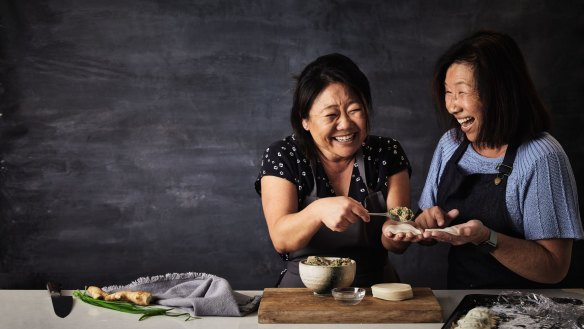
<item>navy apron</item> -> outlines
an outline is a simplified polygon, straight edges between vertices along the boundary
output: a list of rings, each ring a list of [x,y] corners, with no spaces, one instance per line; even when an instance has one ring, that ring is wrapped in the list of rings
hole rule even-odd
[[[517,238],[524,238],[523,233],[515,230],[506,206],[506,200],[505,195],[508,177],[512,171],[512,167],[518,148],[508,145],[503,162],[498,167],[499,174],[470,174],[466,175],[459,169],[457,164],[469,145],[469,141],[465,139],[457,149],[447,163],[440,180],[437,195],[437,205],[444,210],[458,209],[461,214],[449,225],[456,225],[466,222],[471,219],[479,219],[487,227],[497,232]],[[542,287],[542,285],[526,279],[516,274],[497,261],[492,255],[482,252],[471,242],[460,246],[451,246],[448,257],[448,278],[447,283],[449,289],[514,288],[527,288]]]
[[[355,260],[357,265],[356,275],[353,286],[370,286],[376,283],[398,281],[397,276],[393,268],[389,265],[387,251],[381,243],[381,236],[382,228],[385,218],[375,218],[371,215],[371,221],[367,223],[360,221],[352,225],[345,232],[334,232],[324,225],[313,236],[307,246],[297,251],[282,255],[286,263],[286,269],[282,272],[276,287],[304,287],[299,275],[299,262],[310,256],[347,257]],[[381,191],[374,192],[368,188],[362,152],[360,151],[356,154],[357,168],[360,175],[368,189],[369,193],[365,201],[365,207],[371,212],[387,212],[386,202]],[[317,199],[317,185],[315,179],[313,189],[300,206],[300,211]],[[316,167],[311,165],[315,177],[316,175]]]

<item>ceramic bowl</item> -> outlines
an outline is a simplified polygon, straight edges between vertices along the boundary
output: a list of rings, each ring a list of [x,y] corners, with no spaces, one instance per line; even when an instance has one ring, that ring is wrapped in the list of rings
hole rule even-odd
[[[340,266],[312,265],[306,264],[304,260],[299,263],[299,271],[300,277],[304,285],[318,295],[330,295],[333,288],[343,288],[351,286],[355,277],[356,267],[356,262],[351,259],[349,264]],[[321,257],[330,260],[335,260],[341,258],[335,257]]]
[[[333,296],[335,300],[341,304],[348,305],[355,305],[361,302],[364,297],[366,293],[365,288],[351,287],[345,288],[335,288],[331,291]]]

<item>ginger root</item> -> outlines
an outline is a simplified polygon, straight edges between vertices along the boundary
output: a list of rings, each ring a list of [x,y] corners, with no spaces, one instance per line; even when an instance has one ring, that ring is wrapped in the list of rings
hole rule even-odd
[[[108,294],[98,287],[94,286],[91,286],[86,289],[87,294],[94,298],[95,299],[104,299]]]
[[[135,304],[140,305],[148,305],[152,297],[151,293],[144,291],[119,291],[105,296],[106,301],[118,300],[122,300],[129,301]]]
[[[103,299],[107,301],[117,301],[122,300],[131,302],[135,304],[144,306],[149,305],[152,298],[151,293],[144,291],[121,291],[108,294],[98,287],[91,286],[86,289],[87,294],[96,299]]]

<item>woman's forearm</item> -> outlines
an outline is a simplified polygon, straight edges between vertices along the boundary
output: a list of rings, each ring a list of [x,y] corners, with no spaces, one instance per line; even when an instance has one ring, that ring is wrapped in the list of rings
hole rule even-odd
[[[497,248],[491,254],[503,265],[512,271],[521,276],[535,282],[551,284],[557,283],[565,277],[568,271],[571,259],[572,239],[553,239],[532,241],[515,238],[502,234],[498,234]]]
[[[270,237],[272,241],[273,245],[277,252],[281,253],[294,252],[306,246],[314,235],[322,225],[321,221],[316,219],[312,207],[309,206],[299,212],[287,214],[272,221],[272,225],[268,225]]]

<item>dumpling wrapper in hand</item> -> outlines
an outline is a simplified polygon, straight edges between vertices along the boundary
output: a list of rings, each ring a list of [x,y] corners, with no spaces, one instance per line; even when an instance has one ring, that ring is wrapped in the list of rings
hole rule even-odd
[[[444,232],[453,235],[459,236],[460,234],[458,228],[454,227],[447,227],[445,228],[433,228],[425,229],[426,232],[435,232],[433,231],[440,232]]]
[[[415,235],[421,235],[422,231],[411,225],[406,223],[398,223],[400,224],[390,225],[386,230],[387,232],[391,232],[392,234],[405,233],[411,233]]]

